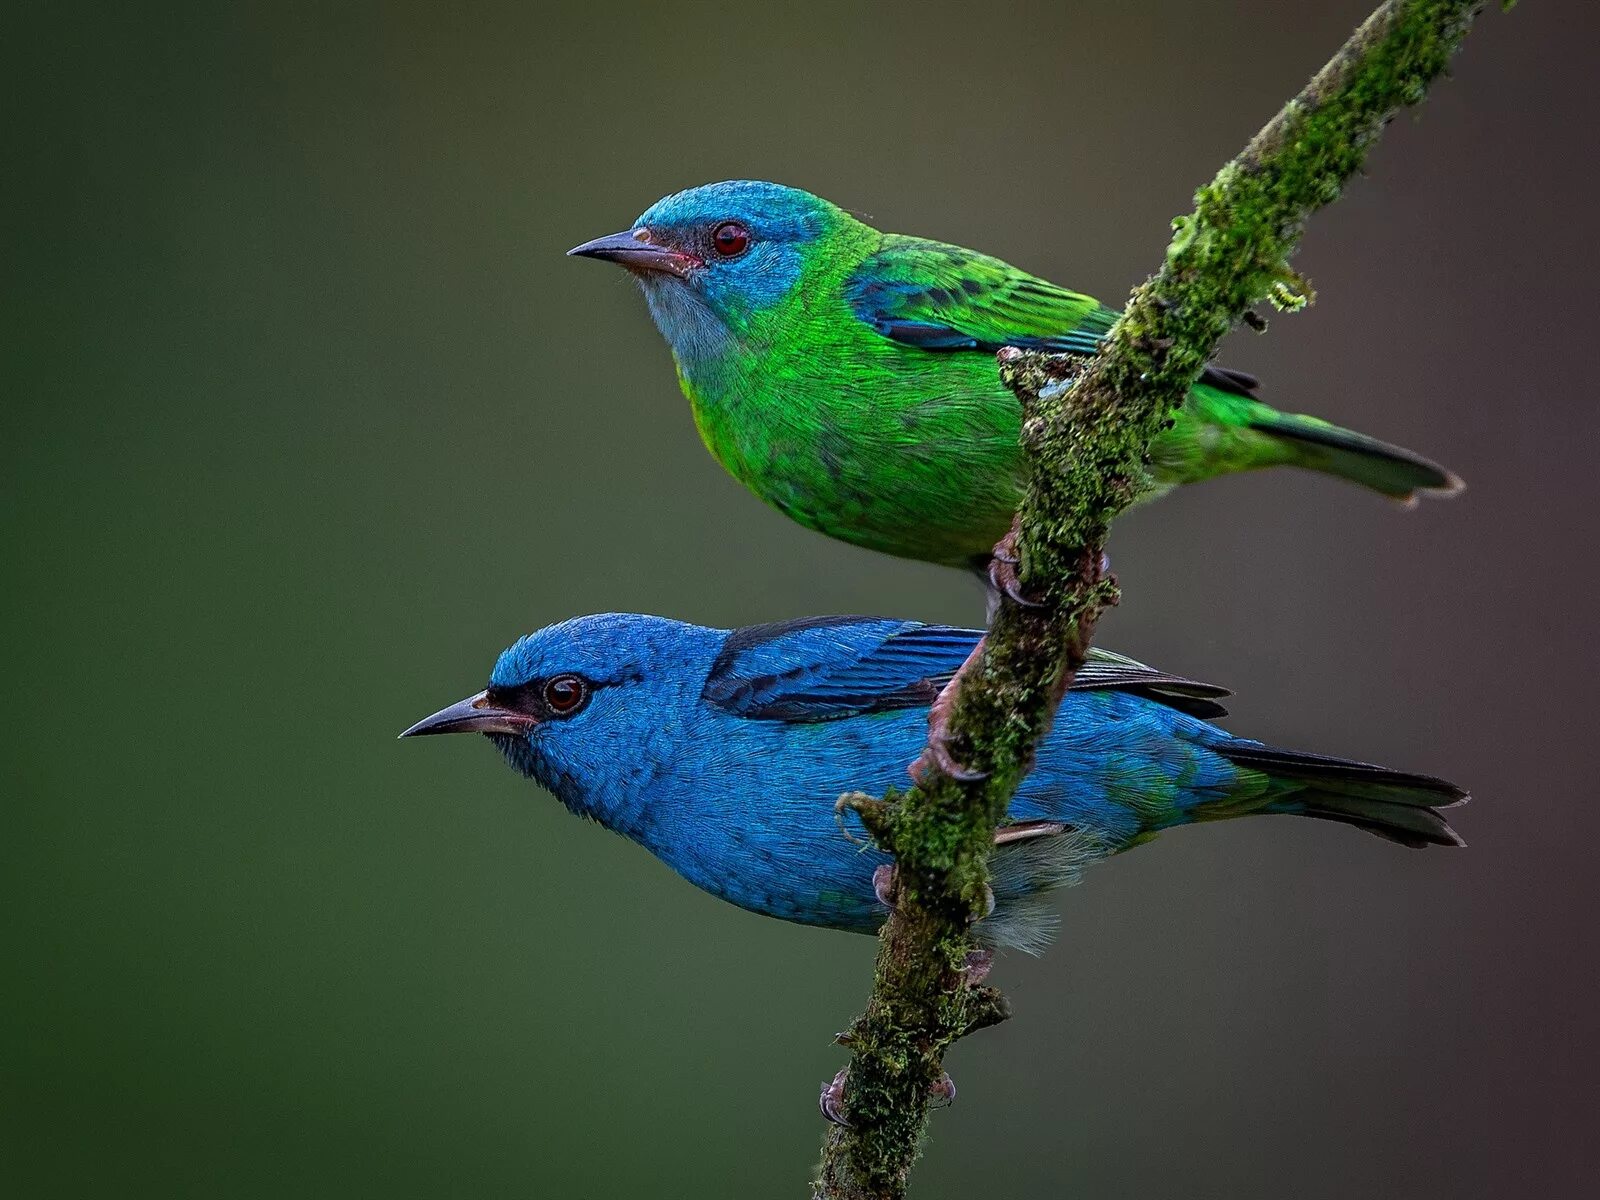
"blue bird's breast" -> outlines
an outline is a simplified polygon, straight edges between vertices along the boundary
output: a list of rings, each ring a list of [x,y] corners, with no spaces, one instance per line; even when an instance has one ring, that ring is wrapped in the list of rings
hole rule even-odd
[[[691,748],[652,787],[649,820],[629,832],[690,882],[745,909],[798,922],[871,932],[885,915],[873,894],[872,871],[889,858],[867,844],[858,820],[835,810],[839,795],[858,790],[877,795],[908,784],[906,770],[926,741],[926,708],[909,708],[823,721],[752,720],[712,713],[701,724]],[[1013,821],[1057,821],[1081,832],[1109,854],[1143,835],[1188,821],[1194,805],[1225,796],[1238,772],[1192,738],[1227,735],[1159,704],[1110,691],[1070,694],[1009,811]],[[1000,890],[997,904],[1019,899]]]
[[[800,723],[718,717],[697,740],[696,750],[677,764],[672,780],[651,805],[657,815],[640,841],[692,883],[747,910],[804,923],[861,931],[876,930],[884,914],[873,893],[872,872],[889,857],[868,845],[858,819],[842,820],[835,808],[840,795],[856,789],[876,794],[906,783],[905,768],[921,747],[926,727],[925,712],[902,711],[835,721]],[[693,798],[672,804],[668,793]]]

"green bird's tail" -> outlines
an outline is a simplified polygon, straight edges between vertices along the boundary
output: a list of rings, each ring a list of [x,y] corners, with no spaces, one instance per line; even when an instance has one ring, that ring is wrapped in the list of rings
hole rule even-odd
[[[1363,485],[1392,498],[1413,502],[1419,494],[1450,495],[1463,489],[1465,483],[1449,470],[1411,451],[1310,416],[1280,413],[1269,410],[1251,420],[1247,428],[1277,443],[1286,454],[1286,463],[1331,474]]]
[[[1280,465],[1300,466],[1356,482],[1392,498],[1410,502],[1421,494],[1450,495],[1465,486],[1455,474],[1419,454],[1311,416],[1279,412],[1253,396],[1254,378],[1212,367],[1176,415],[1174,426],[1152,444],[1151,455],[1157,485],[1164,486],[1195,481],[1221,474]]]
[[[1265,773],[1282,797],[1257,811],[1314,817],[1348,824],[1405,846],[1419,848],[1431,845],[1460,846],[1465,844],[1439,810],[1465,802],[1468,793],[1445,780],[1337,758],[1272,748],[1255,744],[1231,744],[1220,751],[1234,765]]]

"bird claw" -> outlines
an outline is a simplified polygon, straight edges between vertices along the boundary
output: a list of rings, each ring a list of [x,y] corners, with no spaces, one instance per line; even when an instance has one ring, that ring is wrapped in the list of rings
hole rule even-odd
[[[819,1098],[819,1109],[823,1117],[833,1125],[843,1128],[850,1128],[843,1109],[844,1088],[848,1073],[847,1069],[841,1069],[830,1082],[823,1085]]]
[[[925,782],[924,777],[932,768],[961,783],[976,783],[988,778],[989,772],[969,768],[954,757],[949,748],[948,722],[950,705],[954,690],[952,681],[935,701],[930,711],[928,738],[922,754],[912,765],[911,772],[912,778],[919,783]]]
[[[973,770],[957,760],[949,750],[949,721],[959,683],[981,654],[984,642],[980,639],[961,666],[935,699],[929,711],[928,736],[923,752],[909,767],[909,775],[918,784],[924,784],[931,772],[939,772],[960,783],[977,783],[988,778],[990,772]]]
[[[971,987],[977,987],[986,980],[993,966],[994,956],[992,950],[976,949],[967,953],[963,973],[965,983]]]
[[[872,878],[874,894],[879,903],[891,910],[896,908],[896,872],[894,864],[882,864],[875,869]]]
[[[1028,609],[1040,609],[1046,605],[1028,595],[1022,588],[1018,571],[1020,560],[1016,547],[1021,523],[1015,518],[1011,529],[994,548],[988,567],[988,578],[991,589],[1005,596],[1018,606]]]
[[[928,740],[921,757],[912,764],[911,773],[914,780],[919,783],[927,782],[925,778],[931,771],[937,771],[960,783],[977,783],[989,778],[989,772],[969,768],[955,759],[949,750],[941,718],[936,728],[931,729]]]
[[[830,1082],[824,1085],[819,1096],[819,1110],[825,1119],[834,1125],[843,1128],[851,1128],[844,1109],[844,1090],[848,1072],[847,1068],[839,1071]],[[930,1104],[935,1107],[945,1107],[953,1103],[956,1097],[956,1086],[948,1073],[943,1073],[938,1081],[930,1087],[929,1096]]]
[[[895,865],[891,863],[884,863],[875,868],[872,877],[872,884],[875,897],[880,904],[891,911],[897,909],[897,874]],[[992,914],[996,906],[995,896],[991,886],[984,884],[984,908],[982,914],[975,920],[983,920]],[[991,955],[987,950],[974,950],[969,956],[969,967],[972,956],[981,955]]]
[[[1020,607],[1035,610],[1045,607],[1044,603],[1031,597],[1022,589],[1017,569],[1021,561],[1014,555],[997,550],[991,560],[988,575],[990,585],[993,590],[1005,596]]]

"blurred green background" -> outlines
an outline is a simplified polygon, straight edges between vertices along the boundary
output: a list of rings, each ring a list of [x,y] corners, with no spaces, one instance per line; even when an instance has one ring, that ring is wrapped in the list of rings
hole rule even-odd
[[[4,401],[0,414],[5,639],[0,1191],[20,1197],[797,1196],[821,1138],[815,1092],[843,1061],[829,1040],[863,1002],[873,943],[751,917],[695,892],[638,849],[575,820],[472,740],[396,744],[401,727],[481,685],[496,652],[521,632],[575,613],[624,608],[728,625],[831,610],[976,621],[982,598],[959,574],[873,556],[802,531],[742,492],[703,452],[641,301],[623,274],[561,256],[680,186],[745,175],[801,184],[893,227],[973,245],[1114,301],[1158,262],[1171,215],[1339,43],[1370,0],[749,6],[588,3],[15,6],[5,33]],[[1323,823],[1261,821],[1182,831],[1098,869],[1063,902],[1063,937],[1047,958],[998,964],[1018,1017],[955,1051],[959,1104],[940,1115],[915,1187],[921,1197],[1438,1197],[1587,1194],[1596,1078],[1593,734],[1596,407],[1591,386],[1596,7],[1530,4],[1487,16],[1419,119],[1398,121],[1347,198],[1314,220],[1300,262],[1321,293],[1311,312],[1235,338],[1225,358],[1264,375],[1267,398],[1427,451],[1469,478],[1466,496],[1409,513],[1322,478],[1282,473],[1218,481],[1126,518],[1112,548],[1127,600],[1101,630],[1104,644],[1238,689],[1234,730],[1447,776],[1474,787],[1465,852],[1413,854]]]

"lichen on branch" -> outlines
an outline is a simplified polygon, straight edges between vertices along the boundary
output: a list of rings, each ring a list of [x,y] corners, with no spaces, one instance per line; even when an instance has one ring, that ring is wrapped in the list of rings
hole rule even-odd
[[[1097,619],[1118,595],[1102,556],[1109,525],[1146,486],[1146,453],[1230,330],[1266,300],[1288,309],[1304,306],[1310,290],[1288,265],[1309,214],[1337,198],[1395,112],[1419,101],[1447,65],[1481,6],[1477,0],[1387,0],[1315,76],[1195,198],[1194,212],[1178,219],[1159,272],[1134,291],[1127,308],[1093,359],[1002,350],[998,369],[1023,406],[1022,438],[1030,481],[1006,550],[1018,560],[1019,598],[1002,596],[982,646],[949,686],[945,747],[970,772],[959,777],[929,765],[907,793],[842,799],[897,862],[895,909],[884,925],[868,1007],[842,1039],[853,1051],[843,1099],[847,1124],[830,1130],[813,1193],[824,1200],[898,1200],[926,1129],[930,1093],[942,1077],[944,1053],[959,1037],[1005,1018],[1005,1001],[993,988],[968,986],[965,971],[973,924],[984,915],[992,839],[1069,682],[1084,661]]]

